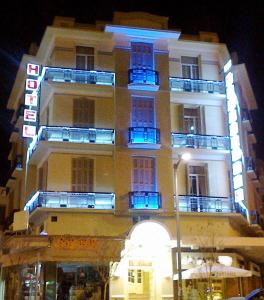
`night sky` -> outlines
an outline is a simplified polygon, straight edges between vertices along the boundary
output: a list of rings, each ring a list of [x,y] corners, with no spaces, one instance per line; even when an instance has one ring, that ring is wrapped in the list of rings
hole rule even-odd
[[[0,10],[0,135],[0,185],[5,185],[9,168],[7,157],[10,149],[8,142],[12,129],[10,122],[12,112],[6,110],[6,105],[22,55],[28,51],[31,42],[40,42],[46,26],[51,24],[55,15],[74,17],[80,23],[94,23],[95,19],[111,21],[114,11],[142,11],[170,17],[170,25],[179,29],[184,33],[195,34],[199,31],[211,31],[219,33],[220,41],[226,43],[230,52],[237,51],[240,63],[246,63],[259,108],[257,112],[253,112],[253,127],[258,141],[257,150],[257,157],[264,159],[264,140],[262,136],[264,129],[264,101],[263,97],[264,87],[264,1],[241,1],[235,4],[230,1],[210,1],[141,0],[104,1],[100,0],[86,1],[47,0],[39,1],[21,0],[19,1],[5,1]]]

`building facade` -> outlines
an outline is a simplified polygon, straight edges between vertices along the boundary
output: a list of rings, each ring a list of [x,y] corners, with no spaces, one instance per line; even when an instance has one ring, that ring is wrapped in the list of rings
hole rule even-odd
[[[251,278],[219,278],[212,280],[214,300],[247,293],[261,284],[264,243],[262,227],[262,202],[258,174],[254,165],[254,147],[255,140],[250,121],[250,111],[257,108],[245,65],[232,65],[226,45],[219,43],[216,33],[200,32],[198,36],[183,35],[180,31],[168,29],[168,18],[142,13],[115,13],[113,23],[98,22],[94,25],[77,24],[73,18],[56,17],[52,26],[47,27],[38,50],[32,55],[24,55],[8,103],[8,108],[14,110],[13,122],[15,129],[10,138],[13,146],[10,153],[13,169],[7,184],[9,190],[6,213],[12,224],[2,239],[2,266],[1,291],[3,299],[101,299],[105,296],[110,299],[176,299],[179,292],[176,277],[180,265],[176,255],[181,247],[181,271],[209,262],[209,258],[243,269],[251,270]],[[208,285],[205,279],[183,280],[182,292],[184,299],[205,299]],[[190,160],[185,162],[183,158],[186,153],[190,154]]]

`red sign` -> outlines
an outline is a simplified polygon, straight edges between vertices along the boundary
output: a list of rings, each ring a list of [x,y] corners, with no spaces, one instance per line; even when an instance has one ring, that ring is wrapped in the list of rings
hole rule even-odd
[[[28,109],[24,109],[24,121],[32,122],[36,122],[37,118],[37,111]]]
[[[30,106],[37,106],[38,104],[38,97],[37,95],[29,94],[25,94],[25,105]]]
[[[29,63],[28,65],[27,63],[27,75],[32,76],[36,76],[37,78],[40,74],[40,66],[38,65]]]
[[[23,125],[23,137],[32,138],[36,135],[36,126],[28,125]]]
[[[26,90],[33,91],[37,91],[38,87],[38,81],[33,79],[27,79],[26,82]]]

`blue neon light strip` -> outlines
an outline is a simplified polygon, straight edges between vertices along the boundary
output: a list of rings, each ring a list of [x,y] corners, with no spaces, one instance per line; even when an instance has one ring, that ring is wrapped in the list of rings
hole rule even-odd
[[[32,154],[35,150],[37,146],[40,141],[62,142],[81,143],[106,144],[114,144],[115,140],[115,129],[84,128],[66,127],[56,126],[41,126],[37,135],[33,139],[31,143],[28,148],[28,158],[30,158]]]
[[[115,73],[111,72],[104,71],[86,70],[82,70],[66,68],[50,67],[46,67],[45,70],[46,68],[44,79],[49,81],[62,82],[66,82],[86,84],[108,85],[112,86],[115,85]]]
[[[157,192],[153,192],[139,191],[137,192],[130,192],[129,197],[129,208],[134,209],[142,209],[147,210],[156,209],[160,209],[162,205],[161,204],[161,197],[159,193]]]
[[[115,206],[115,193],[107,193],[77,192],[49,192],[37,191],[26,204],[24,208],[25,211],[29,211],[30,213],[39,207],[48,208],[68,208],[91,209],[113,209]]]

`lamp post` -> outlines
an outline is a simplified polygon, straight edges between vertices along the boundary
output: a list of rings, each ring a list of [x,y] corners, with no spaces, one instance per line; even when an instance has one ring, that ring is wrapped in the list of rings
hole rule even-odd
[[[186,161],[190,160],[191,156],[189,153],[185,153],[181,155],[180,155],[178,160],[175,165],[174,163],[173,169],[174,187],[175,198],[176,210],[176,229],[177,249],[177,262],[178,282],[178,300],[182,300],[183,296],[182,289],[182,277],[181,256],[181,232],[180,223],[179,202],[178,188],[177,177],[177,171],[179,166],[182,161]]]

